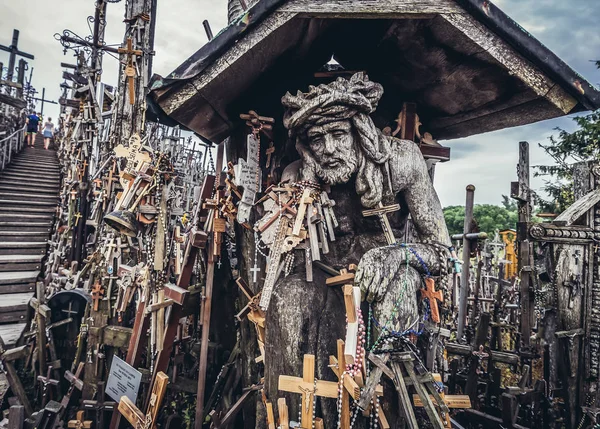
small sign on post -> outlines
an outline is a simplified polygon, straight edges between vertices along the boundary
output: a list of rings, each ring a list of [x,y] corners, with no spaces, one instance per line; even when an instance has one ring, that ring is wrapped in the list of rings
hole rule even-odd
[[[116,356],[114,356],[107,382],[106,393],[113,399],[118,402],[119,402],[122,396],[127,396],[134,404],[136,402],[142,374],[123,360]]]

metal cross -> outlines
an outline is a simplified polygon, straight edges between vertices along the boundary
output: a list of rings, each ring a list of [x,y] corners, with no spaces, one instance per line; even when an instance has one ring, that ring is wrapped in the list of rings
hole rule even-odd
[[[253,272],[253,283],[256,283],[257,281],[257,273],[261,271],[259,267],[257,265],[255,260],[254,266],[249,270]]]

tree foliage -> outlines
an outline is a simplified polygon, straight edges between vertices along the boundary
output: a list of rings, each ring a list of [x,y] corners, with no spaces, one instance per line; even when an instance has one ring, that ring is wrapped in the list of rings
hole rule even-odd
[[[600,110],[587,115],[575,117],[574,120],[579,128],[571,133],[561,128],[556,128],[558,135],[549,137],[550,144],[538,144],[554,161],[555,165],[542,165],[534,167],[534,176],[546,178],[543,189],[549,196],[548,200],[536,195],[535,201],[543,210],[556,213],[560,213],[570,206],[574,201],[573,190],[573,164],[585,161],[600,160]],[[595,63],[600,69],[600,60]]]
[[[496,230],[515,229],[518,217],[516,204],[506,196],[503,196],[503,202],[501,206],[488,204],[478,204],[474,206],[474,217],[480,232],[486,232],[490,238],[493,238]],[[443,209],[444,215],[450,234],[459,234],[463,232],[464,226],[465,206],[449,206]]]

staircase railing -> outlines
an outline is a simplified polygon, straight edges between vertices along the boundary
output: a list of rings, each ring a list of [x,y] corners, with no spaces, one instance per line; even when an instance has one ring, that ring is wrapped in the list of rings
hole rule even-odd
[[[13,155],[19,152],[23,149],[25,140],[25,136],[26,126],[16,131],[12,134],[5,138],[0,140],[0,172],[12,161]]]

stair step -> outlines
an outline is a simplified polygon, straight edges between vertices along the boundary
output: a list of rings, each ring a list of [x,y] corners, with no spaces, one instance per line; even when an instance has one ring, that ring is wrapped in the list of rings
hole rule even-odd
[[[31,221],[36,221],[38,222],[43,221],[51,223],[53,218],[53,213],[45,214],[32,214],[10,213],[4,213],[0,212],[0,223],[7,222],[19,222],[22,224]]]
[[[0,206],[0,213],[14,213],[41,214],[45,214],[50,216],[54,216],[54,209],[51,207],[21,207],[23,206],[14,207]]]
[[[10,192],[14,192],[17,190],[25,196],[29,197],[36,194],[44,194],[50,196],[54,196],[58,197],[59,192],[57,187],[57,190],[46,188],[42,188],[38,189],[34,188],[22,188],[4,184],[0,181],[0,193],[5,191]]]
[[[50,201],[46,200],[42,201],[32,199],[24,200],[23,199],[19,200],[14,200],[0,199],[0,211],[3,206],[11,207],[20,206],[25,206],[48,207],[52,207],[57,205],[57,201]]]
[[[39,271],[41,268],[41,262],[44,255],[0,255],[0,272],[17,271]]]
[[[54,202],[55,203],[59,201],[58,195],[46,194],[36,194],[32,193],[27,195],[19,192],[5,192],[0,189],[0,199],[5,200],[10,200],[17,201],[25,197],[34,199],[39,200]]]
[[[47,247],[47,243],[45,241],[31,242],[16,242],[0,241],[0,255],[44,255],[46,251]]]
[[[18,167],[11,164],[9,164],[5,169],[4,171],[8,172],[27,173],[32,173],[36,174],[40,172],[40,168],[36,167]],[[46,170],[46,174],[49,175],[53,175],[58,177],[60,174],[60,170],[56,170],[54,168],[51,172]]]
[[[44,190],[50,189],[58,192],[59,184],[54,185],[48,184],[43,184],[24,182],[12,180],[4,180],[0,179],[0,187],[5,186],[12,187],[13,190],[17,189],[21,190],[20,187],[27,188],[35,188],[46,189]]]
[[[29,175],[23,175],[12,173],[2,173],[0,176],[0,181],[9,180],[25,182],[30,184],[53,185],[59,185],[61,180],[53,178],[37,177]]]
[[[4,230],[0,230],[0,240],[7,242],[17,242],[26,240],[29,241],[42,241],[48,239],[49,233],[48,231],[30,231],[25,229],[21,230],[10,230],[8,231]]]
[[[43,256],[35,255],[0,255],[0,264],[17,263],[24,263],[41,262]]]
[[[21,337],[26,327],[26,322],[20,323],[12,323],[8,324],[0,325],[0,336],[4,341],[5,345],[7,349],[13,348]],[[27,294],[32,297],[34,294]]]
[[[36,279],[40,271],[22,271],[20,272],[14,272],[0,273],[0,285],[4,285],[26,283],[35,282]]]
[[[10,169],[7,169],[2,172],[3,175],[20,177],[29,178],[42,177],[47,179],[56,180],[60,180],[60,174],[55,172],[49,172],[38,169],[24,170],[13,168]]]

